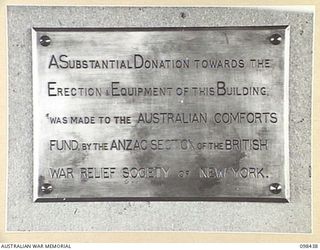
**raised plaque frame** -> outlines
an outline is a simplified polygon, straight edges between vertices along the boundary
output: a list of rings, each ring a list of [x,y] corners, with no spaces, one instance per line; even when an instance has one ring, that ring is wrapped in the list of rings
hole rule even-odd
[[[79,29],[71,28],[35,28],[33,31],[33,71],[34,91],[38,90],[39,82],[38,61],[37,48],[39,48],[39,40],[40,36],[45,35],[51,36],[55,33],[72,32],[94,32],[90,34],[101,32],[153,32],[206,31],[214,31],[218,32],[227,31],[245,31],[250,30],[255,31],[259,30],[270,31],[270,34],[265,36],[264,44],[270,43],[270,37],[275,33],[280,33],[284,39],[282,41],[282,62],[283,69],[281,77],[283,77],[280,81],[283,85],[283,99],[281,99],[281,104],[283,108],[281,116],[282,120],[283,144],[283,163],[279,170],[279,176],[278,180],[272,181],[264,185],[265,192],[260,196],[256,194],[252,196],[248,194],[236,196],[237,195],[207,195],[203,196],[198,194],[191,196],[186,195],[134,196],[129,195],[123,196],[106,196],[102,195],[94,196],[86,195],[77,197],[77,193],[72,196],[62,195],[58,195],[53,192],[45,193],[42,190],[44,184],[51,184],[53,180],[39,179],[41,168],[38,162],[39,156],[39,133],[38,121],[39,117],[38,108],[40,97],[34,92],[34,156],[34,201],[90,201],[113,200],[205,200],[227,200],[231,201],[235,200],[285,202],[289,200],[289,177],[288,136],[288,90],[289,40],[289,26],[256,26],[251,27],[205,27],[169,28],[101,28],[83,28]],[[272,185],[281,183],[282,192],[278,193],[272,192]],[[272,48],[276,48],[277,45],[271,45]],[[53,188],[56,187],[55,182],[53,182]],[[46,49],[44,45],[41,49]]]

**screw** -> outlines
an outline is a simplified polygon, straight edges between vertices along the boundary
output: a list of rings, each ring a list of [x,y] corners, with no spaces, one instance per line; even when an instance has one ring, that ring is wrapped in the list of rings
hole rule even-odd
[[[48,194],[52,192],[53,190],[53,189],[52,185],[48,183],[44,183],[41,187],[41,191],[46,194]]]
[[[46,46],[50,45],[51,41],[50,37],[46,36],[48,35],[44,35],[42,36],[41,36],[39,41],[41,45],[46,47]]]
[[[272,192],[274,194],[279,194],[281,192],[282,188],[280,184],[278,183],[272,183],[269,187],[270,192]]]
[[[269,39],[269,40],[273,45],[277,45],[281,43],[282,39],[281,35],[279,34],[273,34]]]

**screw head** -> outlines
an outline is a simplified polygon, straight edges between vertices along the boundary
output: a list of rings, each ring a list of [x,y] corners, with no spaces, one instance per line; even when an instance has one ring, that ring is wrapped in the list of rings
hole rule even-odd
[[[278,183],[272,183],[269,187],[270,192],[274,194],[279,194],[281,192],[282,188],[280,184]]]
[[[46,46],[50,45],[51,41],[50,37],[46,35],[44,35],[40,37],[39,41],[41,45],[46,47]]]
[[[53,191],[53,187],[52,185],[48,183],[44,183],[41,187],[41,191],[45,194],[48,194],[52,192]]]
[[[279,34],[272,34],[274,35],[270,36],[269,40],[273,45],[277,45],[281,43],[282,39],[281,35]]]

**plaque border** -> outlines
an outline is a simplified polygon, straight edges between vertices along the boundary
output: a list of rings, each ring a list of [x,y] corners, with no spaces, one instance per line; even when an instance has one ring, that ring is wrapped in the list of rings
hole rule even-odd
[[[284,197],[213,197],[179,197],[106,197],[62,198],[52,198],[38,197],[39,188],[38,173],[39,166],[33,165],[34,172],[33,181],[33,202],[102,202],[133,201],[137,202],[152,201],[186,201],[195,202],[199,201],[216,202],[266,202],[285,203],[290,202],[290,185],[289,140],[289,88],[290,36],[290,25],[256,25],[254,26],[210,26],[160,27],[124,27],[116,28],[112,27],[104,28],[100,27],[80,28],[76,28],[64,27],[60,28],[54,27],[32,27],[32,62],[37,62],[37,53],[35,44],[37,41],[37,32],[124,32],[130,32],[165,31],[191,31],[214,30],[272,30],[283,29],[286,38],[285,41],[284,52],[283,87],[284,97],[283,95],[284,139],[283,143],[284,149],[284,164],[279,171],[283,171],[285,186]],[[35,114],[34,109],[38,101],[38,96],[33,96],[33,134],[34,138],[33,143],[33,155],[34,159],[39,155],[36,143],[39,139],[35,131],[37,127],[35,121],[38,114]],[[37,80],[37,76],[38,72],[36,67],[37,63],[32,63],[32,83],[34,89],[34,85]]]

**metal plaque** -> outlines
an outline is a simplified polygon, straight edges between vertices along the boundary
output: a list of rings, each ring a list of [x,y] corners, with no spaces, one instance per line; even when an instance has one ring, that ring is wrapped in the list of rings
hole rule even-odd
[[[164,200],[206,200],[289,201],[288,150],[288,84],[289,28],[285,26],[266,27],[138,28],[99,29],[51,28],[34,28],[32,32],[33,60],[34,158],[34,201]]]

